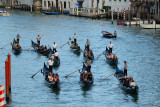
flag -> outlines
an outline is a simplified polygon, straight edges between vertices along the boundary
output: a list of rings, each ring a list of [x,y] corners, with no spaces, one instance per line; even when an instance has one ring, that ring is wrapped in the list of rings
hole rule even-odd
[[[80,7],[79,3],[77,3],[76,6]]]

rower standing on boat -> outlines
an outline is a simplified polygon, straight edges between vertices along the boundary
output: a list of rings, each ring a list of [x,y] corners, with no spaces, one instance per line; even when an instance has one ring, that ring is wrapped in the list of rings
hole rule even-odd
[[[21,37],[18,33],[17,35],[17,44],[19,44],[19,40]]]
[[[76,33],[75,32],[73,37],[74,39],[75,45],[76,47],[76,43],[77,39],[76,41],[77,37]]]
[[[90,59],[88,59],[86,63],[88,72],[90,72],[91,68],[91,63],[92,63]]]
[[[127,76],[127,68],[128,66],[126,61],[124,61],[124,76]]]
[[[113,47],[113,45],[110,40],[109,49],[109,53],[112,53]]]
[[[89,52],[89,50],[90,42],[87,38],[86,45]]]
[[[53,57],[50,57],[50,59],[47,63],[49,66],[49,72],[52,72],[53,65],[54,61],[53,62]]]
[[[39,44],[40,46],[40,41],[41,37],[38,35],[36,39],[37,39],[38,46]]]
[[[115,30],[113,35],[116,36],[117,36],[117,32]]]
[[[54,57],[58,59],[59,57],[59,55],[57,51],[55,51],[54,56]]]
[[[58,47],[57,43],[56,45],[54,41],[53,48],[53,53],[56,52],[56,48]]]

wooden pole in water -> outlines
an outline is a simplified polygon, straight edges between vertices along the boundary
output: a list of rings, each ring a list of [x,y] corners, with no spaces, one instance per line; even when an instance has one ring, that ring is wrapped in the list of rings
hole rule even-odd
[[[8,65],[8,60],[6,58],[5,65],[5,81],[6,85],[5,83],[6,89],[6,101],[9,102],[9,82],[8,73],[9,73],[8,70],[9,72],[8,67],[9,63]]]
[[[113,9],[111,10],[112,12],[112,25],[113,23]]]
[[[9,92],[11,92],[11,55],[10,54],[6,55],[8,56],[8,68],[9,72],[8,76],[9,80]]]
[[[155,31],[156,29],[156,21],[157,9],[157,0],[155,0]]]

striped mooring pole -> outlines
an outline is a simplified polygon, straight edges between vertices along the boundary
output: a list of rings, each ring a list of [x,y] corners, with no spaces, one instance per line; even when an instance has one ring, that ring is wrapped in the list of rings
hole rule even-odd
[[[4,90],[4,86],[2,85],[0,85],[0,107],[5,107],[5,100],[4,93],[5,95]]]
[[[118,11],[117,14],[117,19],[119,22],[119,8],[116,10]]]
[[[125,20],[125,7],[124,9],[124,22]]]

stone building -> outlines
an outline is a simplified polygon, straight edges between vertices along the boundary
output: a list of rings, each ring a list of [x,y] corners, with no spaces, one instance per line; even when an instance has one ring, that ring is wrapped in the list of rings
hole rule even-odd
[[[71,7],[73,3],[72,1],[74,0],[42,0],[42,10],[46,10],[59,11],[69,11],[69,10]]]

